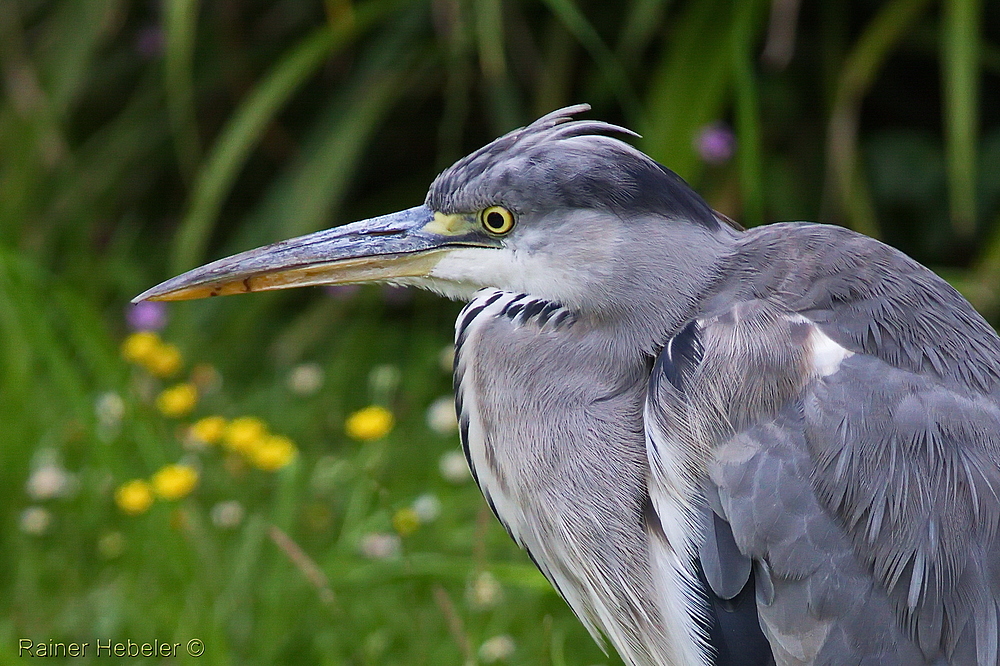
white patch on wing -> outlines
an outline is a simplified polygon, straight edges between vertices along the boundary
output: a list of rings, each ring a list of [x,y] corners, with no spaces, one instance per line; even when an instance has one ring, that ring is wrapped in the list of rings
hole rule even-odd
[[[806,344],[812,369],[816,376],[825,377],[832,375],[838,371],[841,363],[847,358],[852,357],[855,353],[845,348],[826,335],[815,322],[799,315],[791,319],[810,325],[810,331]]]

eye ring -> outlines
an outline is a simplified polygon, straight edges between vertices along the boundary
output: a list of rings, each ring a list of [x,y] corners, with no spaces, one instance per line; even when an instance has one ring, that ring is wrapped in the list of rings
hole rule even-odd
[[[491,206],[480,211],[479,216],[479,220],[481,225],[488,234],[500,236],[508,234],[513,228],[516,222],[514,214],[507,209],[501,206]]]

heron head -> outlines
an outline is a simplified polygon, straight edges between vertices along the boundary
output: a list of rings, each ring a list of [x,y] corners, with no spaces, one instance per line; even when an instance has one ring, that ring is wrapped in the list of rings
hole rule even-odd
[[[660,252],[676,255],[674,263],[691,263],[690,232],[710,236],[726,224],[680,178],[638,150],[608,134],[635,134],[621,127],[598,121],[572,120],[572,115],[590,108],[585,104],[555,111],[524,128],[512,131],[455,163],[435,179],[422,206],[310,234],[227,257],[175,277],[141,294],[135,300],[178,300],[310,285],[380,282],[421,286],[454,298],[466,298],[480,288],[491,287],[528,293],[581,309],[618,299],[613,286],[641,277],[644,266],[661,261]],[[660,270],[669,281],[670,270]]]

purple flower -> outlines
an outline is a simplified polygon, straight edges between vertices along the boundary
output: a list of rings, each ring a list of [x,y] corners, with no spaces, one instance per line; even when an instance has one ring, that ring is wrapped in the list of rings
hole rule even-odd
[[[167,309],[165,304],[161,302],[144,301],[128,307],[126,312],[126,316],[128,324],[133,330],[150,330],[157,331],[163,329],[167,322]]]
[[[715,122],[704,126],[700,130],[695,143],[696,150],[703,161],[711,165],[717,166],[727,163],[732,157],[736,148],[736,140],[732,131],[724,122]]]

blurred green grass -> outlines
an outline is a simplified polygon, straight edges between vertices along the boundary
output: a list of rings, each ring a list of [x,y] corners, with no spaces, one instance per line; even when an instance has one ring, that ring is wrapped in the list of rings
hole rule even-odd
[[[372,287],[334,294],[318,289],[172,305],[162,335],[181,349],[185,368],[167,383],[121,359],[129,298],[172,273],[229,252],[415,204],[438,169],[500,133],[561,105],[589,100],[598,116],[642,131],[639,146],[692,182],[717,209],[748,224],[802,218],[843,224],[880,236],[942,272],[994,321],[1000,312],[1000,7],[996,0],[762,2],[632,0],[616,7],[570,0],[326,0],[149,1],[21,0],[0,3],[0,566],[0,663],[18,663],[17,641],[206,641],[205,655],[151,663],[276,664],[484,664],[512,647],[505,664],[612,665],[493,519],[472,482],[451,483],[439,472],[440,459],[457,451],[457,437],[429,427],[426,411],[451,389],[440,362],[460,304]],[[274,474],[238,465],[217,446],[194,452],[185,446],[185,426],[208,414],[258,416],[299,447],[296,462]],[[114,489],[181,460],[199,468],[200,483],[191,495],[130,517],[115,507]],[[167,419],[153,405],[159,389],[186,378],[198,364],[211,364],[223,382],[188,417]],[[384,439],[360,443],[344,434],[347,415],[375,402],[392,409],[397,425]],[[430,493],[440,502],[440,515],[416,527],[393,518]],[[324,378],[314,393],[296,392],[289,378],[304,367]],[[36,486],[40,469],[57,470],[69,483],[47,497]]]

